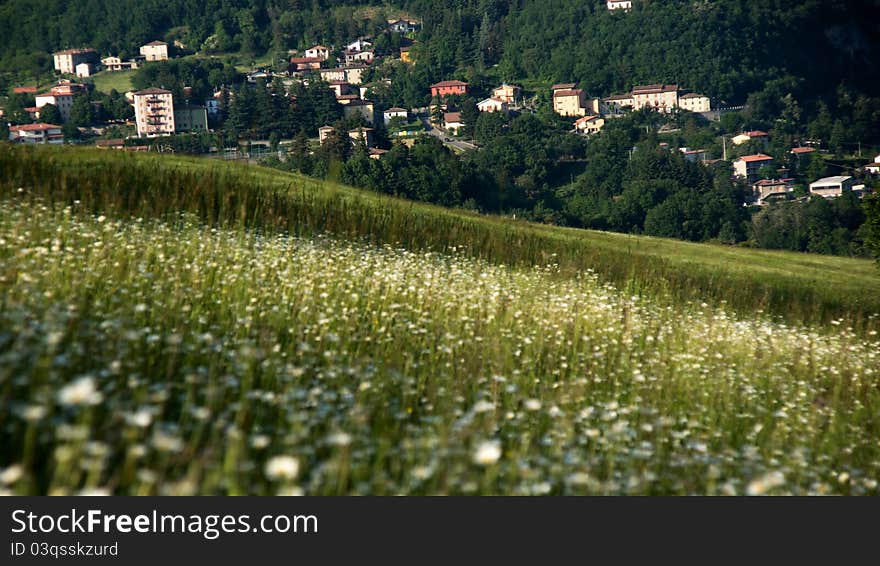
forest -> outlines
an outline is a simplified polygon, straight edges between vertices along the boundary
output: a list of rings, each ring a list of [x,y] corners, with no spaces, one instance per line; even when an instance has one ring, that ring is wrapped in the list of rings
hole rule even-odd
[[[703,167],[686,161],[669,147],[702,147],[712,159],[722,157],[721,137],[748,129],[770,131],[770,154],[787,156],[789,148],[809,142],[818,145],[837,161],[818,159],[783,163],[798,178],[801,196],[808,181],[850,167],[857,151],[880,147],[880,32],[876,12],[880,1],[636,1],[631,13],[609,12],[602,1],[457,0],[442,10],[426,0],[371,2],[320,0],[214,0],[38,2],[7,1],[0,8],[0,89],[51,75],[51,51],[64,47],[91,46],[103,54],[135,55],[140,44],[158,38],[174,43],[180,54],[237,54],[283,62],[289,49],[303,49],[317,42],[338,46],[359,36],[380,34],[389,18],[408,14],[424,23],[414,46],[415,67],[392,61],[373,66],[365,78],[378,111],[394,106],[418,107],[429,103],[428,84],[455,77],[471,84],[471,96],[454,102],[466,118],[466,132],[483,149],[468,155],[454,155],[433,139],[420,140],[412,148],[393,146],[381,125],[376,132],[380,147],[392,150],[380,161],[369,159],[365,148],[349,147],[344,131],[362,124],[344,118],[330,91],[316,83],[291,89],[292,105],[277,96],[278,84],[248,88],[232,65],[213,59],[188,59],[147,66],[134,76],[136,89],[160,84],[182,97],[184,85],[197,101],[222,83],[232,90],[221,102],[224,121],[212,124],[226,144],[245,139],[291,140],[289,159],[269,164],[413,199],[571,226],[837,254],[865,254],[862,206],[845,198],[833,203],[792,203],[754,213],[744,206],[747,187],[731,179],[728,167]],[[564,81],[576,82],[592,96],[607,96],[643,83],[668,82],[710,96],[716,105],[745,105],[745,111],[725,114],[717,124],[686,113],[666,120],[653,113],[637,113],[609,124],[603,133],[588,140],[568,134],[571,125],[550,112],[547,85]],[[507,117],[477,113],[474,103],[502,80],[524,85],[537,113]],[[80,101],[66,133],[100,118],[95,111],[119,120],[128,117],[118,94],[91,95],[89,101]],[[327,123],[336,126],[335,142],[312,153],[306,139]],[[193,152],[211,145],[211,141],[188,138],[178,145]],[[675,133],[660,136],[656,132],[664,125]],[[28,102],[12,100],[13,110]]]

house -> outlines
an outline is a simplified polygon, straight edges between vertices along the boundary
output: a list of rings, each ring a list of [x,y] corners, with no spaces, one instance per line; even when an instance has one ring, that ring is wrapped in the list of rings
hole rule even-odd
[[[123,61],[120,57],[114,56],[109,56],[101,59],[101,64],[104,69],[108,71],[115,72],[131,70],[138,68],[138,61],[134,59]]]
[[[363,74],[368,67],[362,64],[356,64],[354,65],[346,65],[345,70],[345,75],[344,80],[353,85],[359,85],[362,81]]]
[[[448,112],[443,115],[444,128],[448,131],[457,134],[462,127],[464,127],[464,123],[462,122],[461,113],[459,112]]]
[[[316,45],[306,50],[304,54],[306,58],[318,59],[321,61],[326,61],[330,56],[330,49],[322,45]]]
[[[586,115],[586,93],[581,89],[553,89],[553,108],[556,113],[562,116],[582,116]]]
[[[323,126],[318,128],[319,138],[319,144],[323,144],[333,132],[334,128],[330,126]]]
[[[13,87],[13,94],[30,94],[35,95],[37,92],[37,87]]]
[[[477,107],[480,112],[501,112],[505,113],[508,112],[508,103],[498,98],[491,97],[480,101],[482,102],[477,103]]]
[[[84,78],[90,77],[95,72],[96,68],[92,63],[88,62],[84,62],[76,65],[75,69],[75,73],[77,77]]]
[[[374,60],[374,52],[371,50],[364,50],[362,51],[346,51],[343,53],[346,64],[364,63],[369,64]]]
[[[374,145],[373,129],[368,127],[361,127],[348,131],[348,135],[352,142],[353,143],[363,142],[368,148]]]
[[[329,69],[321,69],[319,72],[322,80],[328,83],[331,83],[335,81],[348,82],[346,78],[346,72],[345,68],[341,67]]]
[[[790,153],[798,157],[811,154],[816,152],[816,149],[812,147],[796,147],[791,149]]]
[[[561,83],[559,84],[555,84],[551,86],[551,91],[554,92],[560,90],[570,90],[576,88],[576,83]]]
[[[631,108],[635,105],[631,94],[620,94],[607,97],[602,100],[604,107],[602,114],[616,114],[621,112],[623,108]]]
[[[769,141],[769,134],[765,131],[754,131],[744,132],[730,139],[736,145],[741,145],[754,140],[762,141],[765,147]]]
[[[317,70],[321,68],[322,59],[315,57],[292,57],[290,60],[292,70],[298,72],[310,70]]]
[[[734,174],[738,176],[746,179],[749,183],[753,183],[759,179],[759,170],[763,167],[773,165],[773,157],[763,154],[755,154],[741,157],[733,161]]]
[[[400,47],[400,57],[401,61],[408,63],[413,63],[413,57],[410,46]]]
[[[269,82],[272,78],[271,73],[264,70],[257,70],[251,72],[246,75],[246,81],[251,84],[255,84],[259,81],[264,81]]]
[[[206,132],[208,128],[207,119],[207,112],[205,106],[191,105],[179,105],[173,108],[175,133],[188,132]]]
[[[349,94],[350,88],[350,84],[344,81],[336,80],[329,82],[329,88],[334,91],[337,98],[343,95]]]
[[[869,174],[874,175],[880,174],[880,162],[872,162],[863,166],[864,171]]]
[[[825,198],[833,198],[841,196],[843,192],[853,190],[854,178],[850,176],[833,176],[820,179],[814,182],[809,184],[810,193],[821,196]]]
[[[606,3],[607,8],[609,11],[618,10],[623,10],[627,11],[632,9],[632,0],[608,0]]]
[[[353,100],[343,107],[344,111],[344,117],[347,118],[356,114],[360,114],[369,124],[375,124],[374,105],[373,101],[361,100]]]
[[[49,103],[57,107],[62,118],[62,122],[66,123],[69,119],[75,95],[71,92],[57,92],[53,93],[46,93],[35,96],[35,108],[41,108]]]
[[[149,88],[133,93],[137,131],[138,137],[174,134],[175,130],[175,114],[172,94],[170,91],[158,88]]]
[[[369,148],[369,158],[377,160],[381,159],[384,155],[388,153],[388,150],[376,148]]]
[[[28,115],[31,120],[35,120],[39,119],[40,107],[32,106],[34,107],[27,107],[23,108],[23,111],[28,114]]]
[[[393,33],[400,33],[405,34],[418,32],[422,25],[418,22],[403,19],[399,19],[394,21],[390,21],[387,30]]]
[[[679,97],[678,104],[681,109],[693,112],[711,112],[711,103],[709,97],[701,94],[689,93]]]
[[[122,150],[125,146],[124,139],[119,138],[117,139],[97,140],[95,144],[98,149],[117,149]]]
[[[371,47],[372,47],[372,43],[361,38],[345,46],[345,51],[352,52],[358,52],[366,50]]]
[[[53,53],[54,69],[63,74],[76,74],[76,66],[82,63],[97,63],[99,59],[98,54],[94,49],[69,49]]]
[[[691,150],[691,149],[684,147],[679,149],[683,155],[686,161],[691,162],[702,162],[706,160],[706,151],[702,149]]]
[[[498,99],[509,104],[514,104],[516,100],[521,94],[521,87],[504,83],[504,84],[492,90],[492,98]]]
[[[383,120],[386,127],[394,118],[399,118],[405,121],[409,118],[407,110],[402,108],[394,107],[387,110],[383,113]]]
[[[161,61],[169,59],[168,44],[161,41],[153,41],[145,45],[141,46],[139,51],[146,61]]]
[[[586,134],[594,134],[599,132],[604,127],[605,119],[596,115],[586,115],[575,121],[574,126],[577,131]]]
[[[451,95],[463,95],[467,93],[468,84],[464,82],[456,80],[450,80],[437,83],[430,86],[431,96],[434,97],[443,97]]]
[[[754,202],[760,206],[764,206],[774,201],[785,200],[789,199],[793,196],[794,186],[794,180],[790,178],[776,180],[762,179],[752,184]]]
[[[9,140],[16,143],[45,144],[63,144],[63,136],[62,127],[57,125],[42,123],[34,123],[36,124],[14,125],[9,127]]]
[[[638,110],[645,108],[649,108],[664,112],[671,112],[674,108],[678,107],[678,85],[654,84],[649,85],[639,86],[634,87],[632,91],[633,109]]]

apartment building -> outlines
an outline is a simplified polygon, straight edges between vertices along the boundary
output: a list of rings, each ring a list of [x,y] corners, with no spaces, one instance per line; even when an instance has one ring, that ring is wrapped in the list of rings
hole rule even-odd
[[[133,93],[138,137],[174,134],[175,130],[175,114],[172,94],[170,91],[158,88],[150,88]]]
[[[98,53],[93,49],[69,49],[53,53],[54,69],[63,74],[75,74],[77,66],[83,63],[89,63],[94,64],[98,62],[99,58]]]

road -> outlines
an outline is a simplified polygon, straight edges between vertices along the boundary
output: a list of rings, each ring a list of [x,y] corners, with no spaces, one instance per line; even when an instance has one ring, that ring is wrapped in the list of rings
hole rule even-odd
[[[461,140],[456,139],[440,129],[432,126],[428,117],[424,116],[420,116],[420,120],[424,123],[427,134],[438,138],[445,145],[461,152],[479,149],[475,144]]]

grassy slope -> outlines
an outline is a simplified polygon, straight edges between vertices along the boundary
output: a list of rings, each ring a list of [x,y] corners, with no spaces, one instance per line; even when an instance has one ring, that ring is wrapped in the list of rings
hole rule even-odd
[[[880,274],[873,263],[866,260],[728,247],[546,226],[437,208],[262,168],[179,157],[123,154],[69,149],[15,148],[0,155],[0,195],[25,185],[31,191],[65,201],[78,199],[97,212],[115,211],[136,216],[165,216],[182,211],[194,212],[207,221],[301,234],[324,232],[380,243],[399,243],[410,249],[444,250],[464,247],[467,254],[499,263],[534,265],[555,261],[565,271],[590,269],[629,292],[646,292],[679,300],[723,302],[741,312],[768,311],[792,322],[815,323],[840,318],[860,331],[880,328]]]
[[[124,93],[133,89],[132,79],[137,70],[123,71],[116,72],[104,71],[96,74],[91,77],[95,85],[96,90],[109,94],[114,89],[120,93]]]

